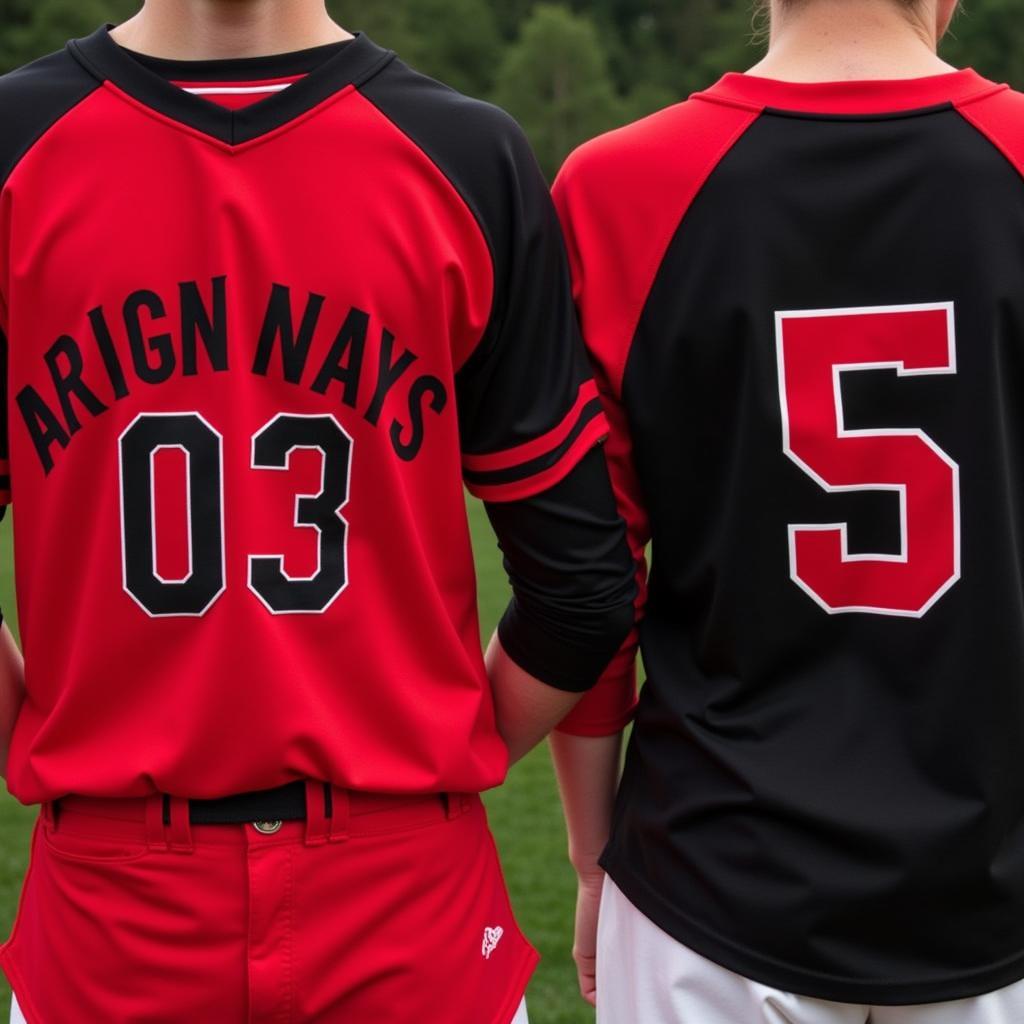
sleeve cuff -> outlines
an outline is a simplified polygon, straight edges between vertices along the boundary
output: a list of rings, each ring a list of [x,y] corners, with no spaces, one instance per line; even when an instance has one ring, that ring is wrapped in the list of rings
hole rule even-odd
[[[527,673],[552,687],[569,692],[582,692],[590,690],[597,682],[607,667],[611,655],[609,651],[594,650],[593,645],[583,648],[556,637],[522,610],[513,598],[498,625],[498,634],[503,648],[510,658]]]
[[[635,662],[635,652],[631,650],[617,657],[610,668],[557,727],[558,732],[576,736],[597,737],[616,734],[624,729],[635,717],[637,702],[637,692]]]

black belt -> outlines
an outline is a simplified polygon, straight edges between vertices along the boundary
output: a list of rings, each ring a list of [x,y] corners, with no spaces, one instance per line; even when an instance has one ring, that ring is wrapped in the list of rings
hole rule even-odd
[[[322,812],[324,818],[333,818],[335,787],[321,781],[311,786],[305,781],[299,780],[272,789],[236,794],[216,799],[191,799],[187,801],[189,822],[197,824],[278,824],[284,821],[304,820],[307,816],[307,793],[312,793],[316,805],[323,799]],[[418,803],[437,801],[447,817],[454,817],[468,809],[471,795],[445,792],[416,794],[362,792],[343,790],[345,798],[344,817],[366,815],[404,807],[413,810]],[[89,798],[70,794],[52,802],[53,809],[60,813],[66,803],[69,811],[118,818],[124,817],[123,808],[108,806],[122,804],[117,798]],[[171,825],[171,796],[164,794],[162,798],[164,825]],[[125,798],[124,805],[145,803],[149,798]],[[321,812],[320,805],[313,809]]]
[[[273,821],[302,820],[306,818],[306,800],[305,783],[300,780],[271,789],[232,795],[225,798],[189,800],[189,819],[191,823],[211,824],[242,823],[256,821]],[[325,816],[331,817],[331,791],[329,785],[324,784]],[[169,797],[164,798],[164,823],[169,824]]]

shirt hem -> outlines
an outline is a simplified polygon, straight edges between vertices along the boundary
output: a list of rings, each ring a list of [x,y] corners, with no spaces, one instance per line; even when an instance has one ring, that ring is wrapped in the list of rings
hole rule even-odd
[[[1024,978],[1024,952],[993,966],[936,981],[864,981],[822,974],[772,960],[714,934],[669,904],[650,889],[646,882],[626,871],[609,849],[602,858],[602,866],[630,902],[651,921],[673,938],[707,959],[752,981],[795,994],[834,1002],[888,1006],[898,1006],[945,1002],[975,997],[1006,987]]]

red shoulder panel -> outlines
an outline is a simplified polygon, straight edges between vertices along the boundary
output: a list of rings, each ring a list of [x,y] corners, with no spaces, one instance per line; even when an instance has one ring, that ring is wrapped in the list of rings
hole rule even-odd
[[[760,110],[708,102],[696,97],[587,143],[570,157],[554,185],[555,200],[565,229],[573,274],[574,288],[586,343],[608,390],[618,397],[630,342],[654,279],[669,244],[686,211],[713,169],[758,115]]]
[[[996,92],[954,103],[958,112],[994,144],[1023,176],[1024,174],[1024,94],[1005,88]]]

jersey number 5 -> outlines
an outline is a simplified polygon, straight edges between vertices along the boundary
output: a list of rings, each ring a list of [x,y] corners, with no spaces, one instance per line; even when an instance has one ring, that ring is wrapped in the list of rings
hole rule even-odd
[[[777,312],[776,338],[784,452],[826,492],[889,491],[899,495],[901,546],[898,554],[850,554],[846,523],[789,524],[790,577],[828,613],[855,612],[921,617],[960,577],[960,517],[958,465],[921,429],[846,429],[841,386],[843,373],[891,368],[900,376],[957,373],[953,303]]]
[[[119,438],[123,587],[150,616],[197,616],[205,613],[225,589],[222,436],[197,413],[155,413],[139,415]],[[251,469],[287,471],[292,450],[301,448],[319,451],[322,461],[321,490],[315,495],[297,495],[295,506],[295,527],[315,529],[319,538],[317,571],[310,577],[293,577],[286,574],[282,555],[251,555],[248,560],[248,588],[273,613],[319,613],[327,609],[347,585],[347,522],[339,515],[348,498],[352,440],[332,415],[305,416],[281,414],[273,418],[252,437]],[[188,570],[181,578],[166,579],[157,572],[157,534],[154,457],[161,449],[177,449],[184,453],[187,495]]]

